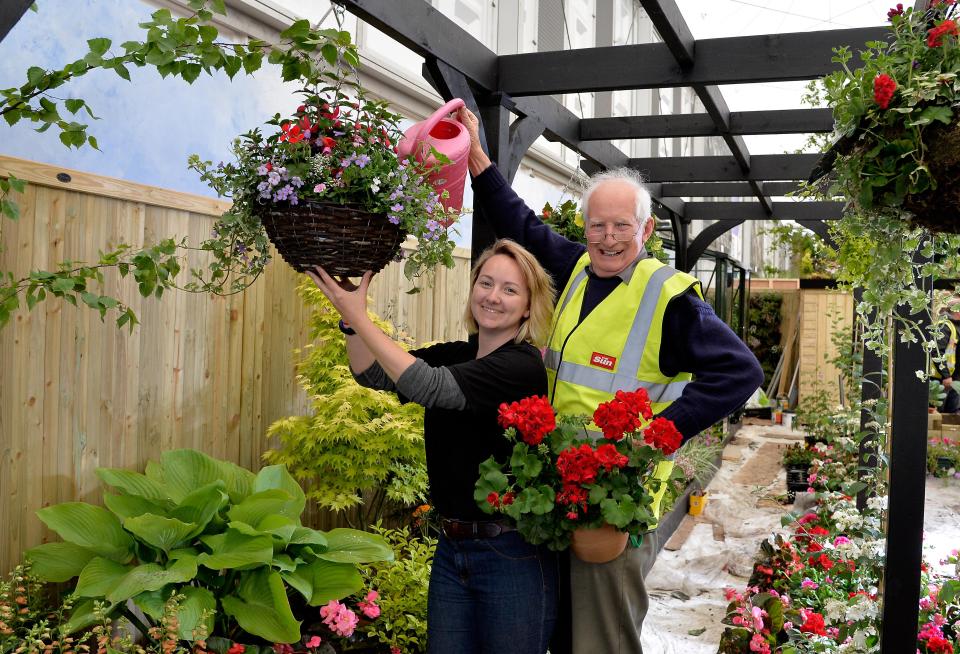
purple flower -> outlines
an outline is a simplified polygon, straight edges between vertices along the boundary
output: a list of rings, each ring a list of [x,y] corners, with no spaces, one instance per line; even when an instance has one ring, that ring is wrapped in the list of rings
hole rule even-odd
[[[364,154],[356,158],[356,163],[362,170],[366,165],[370,163],[371,159],[368,155]]]
[[[269,173],[268,177],[268,181],[271,186],[276,186],[281,180],[280,174],[275,170]]]
[[[398,200],[397,199],[402,196],[402,188],[397,188],[388,198],[392,201]]]
[[[436,220],[430,219],[425,224],[427,230],[428,230],[432,233],[439,227],[439,223]]]
[[[402,211],[403,209],[403,205],[399,203],[396,203],[390,207],[391,211],[398,212]]]
[[[303,182],[299,177],[295,176],[290,179],[290,183],[296,188],[300,188],[303,184]]]
[[[257,170],[258,175],[262,176],[266,175],[270,172],[266,164],[259,166]]]
[[[388,221],[393,224],[396,225],[400,223],[400,218],[397,216],[392,214],[388,214]]]

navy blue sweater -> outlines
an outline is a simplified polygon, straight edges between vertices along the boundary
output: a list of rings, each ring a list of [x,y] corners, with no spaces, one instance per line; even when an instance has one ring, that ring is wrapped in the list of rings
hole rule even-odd
[[[690,291],[672,302],[666,309],[659,360],[661,371],[669,377],[685,371],[694,374],[694,380],[686,386],[681,397],[659,414],[673,421],[686,440],[739,408],[763,382],[762,370],[755,356],[728,326],[716,315],[711,306]],[[530,250],[551,275],[558,291],[562,291],[574,270],[575,263],[586,250],[585,245],[563,238],[543,223],[512,189],[494,164],[473,179],[474,196],[498,237],[513,239]],[[589,275],[584,299],[584,306],[595,307],[621,282],[617,277],[604,279]]]

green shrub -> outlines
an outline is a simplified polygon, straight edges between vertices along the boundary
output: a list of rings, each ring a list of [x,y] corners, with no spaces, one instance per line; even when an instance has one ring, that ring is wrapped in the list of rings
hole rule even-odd
[[[368,389],[357,384],[350,371],[342,336],[338,328],[339,314],[311,281],[305,281],[298,290],[313,313],[310,319],[311,336],[318,343],[305,349],[306,355],[298,366],[298,380],[312,401],[313,415],[284,418],[271,425],[267,436],[279,439],[279,447],[264,453],[266,462],[285,465],[307,488],[307,496],[326,509],[345,513],[350,525],[360,528],[375,524],[387,514],[425,502],[428,489],[423,441],[423,408],[414,404],[401,405],[395,394]],[[392,327],[377,319],[377,324],[392,334]]]
[[[391,558],[393,552],[381,536],[345,529],[322,532],[302,526],[299,519],[307,501],[301,488],[282,465],[266,467],[257,474],[193,450],[176,450],[162,453],[160,463],[148,462],[145,474],[121,469],[99,468],[96,475],[117,492],[103,495],[106,508],[81,502],[70,502],[38,510],[39,518],[66,541],[41,545],[25,552],[38,579],[60,583],[79,577],[70,589],[77,600],[65,629],[68,634],[100,621],[94,603],[105,602],[104,618],[122,615],[138,626],[140,622],[126,607],[130,599],[154,626],[161,622],[170,595],[181,595],[176,618],[180,639],[192,640],[198,628],[210,635],[244,640],[243,632],[271,643],[290,643],[300,640],[300,624],[292,613],[288,592],[297,591],[311,607],[358,592],[363,582],[355,564]]]
[[[427,608],[428,586],[433,557],[437,542],[435,538],[414,536],[408,528],[394,529],[373,528],[382,536],[393,546],[395,555],[392,561],[371,563],[360,567],[367,586],[377,589],[380,594],[381,617],[367,626],[364,631],[368,636],[405,654],[418,654],[426,651]]]

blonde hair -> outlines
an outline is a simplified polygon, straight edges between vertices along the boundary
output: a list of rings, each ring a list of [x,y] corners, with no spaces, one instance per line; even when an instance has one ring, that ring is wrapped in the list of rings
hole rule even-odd
[[[512,240],[500,239],[482,253],[471,271],[470,282],[470,297],[485,263],[495,255],[506,255],[517,263],[526,284],[529,295],[529,316],[521,321],[517,335],[514,339],[514,343],[529,342],[536,346],[544,345],[548,337],[553,314],[554,288],[551,278],[542,266],[530,252]],[[478,326],[472,311],[471,301],[468,301],[464,316],[464,320],[469,334],[478,333]]]

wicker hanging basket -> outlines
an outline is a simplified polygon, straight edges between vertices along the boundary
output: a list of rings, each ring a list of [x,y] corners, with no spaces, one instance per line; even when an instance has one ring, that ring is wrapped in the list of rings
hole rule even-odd
[[[928,127],[924,134],[924,140],[928,148],[927,160],[929,169],[937,182],[936,189],[908,196],[904,199],[903,207],[913,214],[911,221],[934,232],[953,233],[960,233],[960,121],[949,125],[937,125]]]
[[[259,215],[266,232],[283,259],[299,272],[321,265],[331,275],[356,277],[368,270],[377,272],[398,256],[405,235],[399,226],[390,223],[385,214],[371,213],[355,206],[312,201],[306,201],[294,206],[264,206]]]

